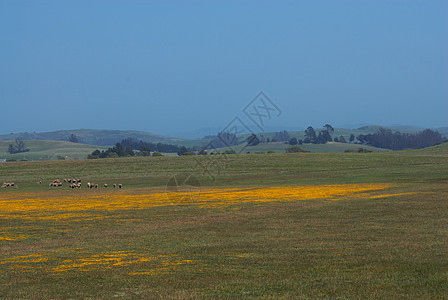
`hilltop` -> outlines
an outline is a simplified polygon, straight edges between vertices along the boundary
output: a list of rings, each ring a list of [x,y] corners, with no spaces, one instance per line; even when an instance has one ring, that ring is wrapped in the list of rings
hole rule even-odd
[[[181,142],[187,140],[180,138],[173,138],[142,131],[124,130],[107,130],[85,129],[78,129],[74,130],[63,130],[48,132],[36,133],[38,132],[28,133],[29,132],[21,133],[13,133],[0,135],[0,141],[9,141],[17,139],[26,140],[46,140],[67,141],[72,134],[76,135],[80,143],[92,145],[107,146],[111,146],[124,139],[130,137],[137,140],[142,140],[146,142],[157,143],[163,143],[172,144]]]

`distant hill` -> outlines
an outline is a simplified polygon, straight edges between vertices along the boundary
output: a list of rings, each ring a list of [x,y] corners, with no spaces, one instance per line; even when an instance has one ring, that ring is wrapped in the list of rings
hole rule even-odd
[[[196,146],[203,146],[209,142],[211,138],[194,139],[176,138],[164,136],[142,131],[122,130],[105,130],[84,129],[64,130],[50,132],[34,133],[13,133],[0,135],[0,141],[12,141],[18,138],[24,140],[46,140],[67,141],[72,133],[78,137],[79,143],[102,146],[112,146],[126,138],[130,137],[137,140],[143,140],[143,142],[173,144],[189,147]],[[412,133],[424,130],[424,128],[405,126],[389,127],[373,125],[353,129],[335,128],[332,138],[338,137],[342,134],[347,141],[352,133],[355,136],[377,132],[379,128],[385,128],[404,133]],[[275,132],[256,132],[258,137],[265,140],[267,139],[271,140],[275,136]],[[304,131],[288,131],[289,136],[304,140]],[[448,127],[432,128],[438,131],[446,138],[448,138]],[[248,134],[238,136],[239,142],[243,142],[250,136]],[[313,127],[317,132],[325,128]]]
[[[104,150],[108,148],[106,147],[96,146],[84,144],[59,141],[33,140],[24,141],[25,145],[30,151],[16,154],[10,154],[7,152],[10,141],[0,141],[0,159],[17,160],[45,160],[68,159],[86,159],[88,154],[91,154],[95,149]]]
[[[372,134],[377,132],[381,128],[389,129],[393,131],[399,131],[402,133],[415,133],[421,131],[427,128],[422,128],[407,126],[403,126],[391,127],[375,125],[368,126],[364,126],[356,129],[334,128],[334,133],[330,134],[334,138],[343,135],[347,142],[352,133],[355,137],[361,134]],[[295,137],[298,139],[304,139],[304,130],[302,131],[288,131],[289,137]],[[437,130],[440,134],[446,138],[448,138],[448,127],[443,127],[439,128],[430,128],[433,130]],[[275,132],[266,132],[264,133],[257,133],[256,132],[257,136],[263,136],[266,140],[267,138],[271,139],[275,136]],[[239,140],[247,139],[250,134],[246,134],[238,137]],[[314,127],[317,133],[321,130],[324,130],[324,128]]]
[[[69,136],[72,134],[76,135],[80,143],[93,145],[110,146],[122,141],[124,139],[130,137],[137,140],[142,140],[146,142],[157,143],[162,143],[173,144],[185,141],[185,139],[168,137],[154,134],[142,131],[120,130],[105,130],[83,129],[78,129],[76,130],[64,130],[49,132],[35,133],[15,133],[0,135],[0,141],[10,141],[18,138],[22,140],[45,140],[68,141]]]

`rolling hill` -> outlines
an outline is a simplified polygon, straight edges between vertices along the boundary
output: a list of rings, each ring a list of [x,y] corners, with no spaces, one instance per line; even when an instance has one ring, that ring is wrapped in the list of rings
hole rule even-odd
[[[80,129],[76,130],[63,130],[50,132],[34,133],[15,133],[0,135],[0,158],[37,160],[40,159],[56,159],[60,156],[67,156],[67,158],[84,158],[94,150],[107,148],[102,146],[110,146],[126,138],[130,137],[134,139],[152,143],[157,143],[174,144],[189,147],[206,145],[212,139],[206,138],[193,140],[181,138],[174,138],[141,131],[121,130],[107,130]],[[333,138],[343,135],[348,142],[352,133],[355,137],[361,134],[375,133],[380,127],[402,132],[416,132],[424,129],[410,126],[387,127],[372,125],[353,129],[336,128],[332,134]],[[313,152],[343,152],[347,150],[357,151],[360,147],[374,151],[383,151],[384,149],[355,144],[341,143],[330,142],[330,143],[317,145],[311,144],[306,144],[300,145],[301,148]],[[284,152],[289,145],[280,142],[278,143],[264,143],[244,149],[244,153],[249,152],[265,152],[269,151]],[[26,142],[27,147],[31,149],[31,152],[12,155],[6,152],[8,144],[18,138]],[[274,132],[266,132],[262,133],[256,133],[259,138],[272,140],[276,133]],[[299,139],[304,139],[304,131],[288,131],[289,136]],[[246,139],[250,136],[248,134],[238,136],[238,140],[243,143],[235,149],[244,147]],[[79,144],[70,143],[66,142],[71,134],[76,135],[79,140]],[[445,138],[448,134],[448,127],[436,128]],[[217,151],[223,152],[227,148],[221,148]],[[315,128],[316,132],[324,128]],[[58,141],[56,144],[50,141]],[[37,141],[42,141],[41,145]]]
[[[116,144],[126,138],[130,137],[134,139],[146,141],[144,142],[173,144],[184,141],[186,139],[178,138],[173,138],[154,134],[142,131],[122,130],[105,130],[83,129],[78,129],[76,130],[62,130],[50,132],[35,133],[37,132],[29,133],[13,133],[0,135],[0,141],[10,141],[18,138],[22,140],[46,140],[67,141],[71,134],[73,134],[77,136],[80,143],[92,145],[109,146]]]
[[[25,141],[25,146],[31,151],[14,154],[10,154],[7,152],[10,142],[4,141],[0,141],[0,159],[15,160],[45,160],[68,159],[86,159],[88,154],[92,153],[95,149],[104,150],[108,148],[106,147],[59,141],[35,140]]]

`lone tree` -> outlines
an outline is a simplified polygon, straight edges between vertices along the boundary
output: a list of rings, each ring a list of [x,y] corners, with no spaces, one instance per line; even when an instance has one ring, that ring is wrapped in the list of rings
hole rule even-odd
[[[305,136],[304,143],[315,143],[317,137],[314,129],[312,126],[309,126],[305,131]]]
[[[69,136],[69,142],[78,143],[78,139],[76,135],[72,134]]]
[[[293,137],[291,139],[290,137],[289,144],[292,145],[297,145],[298,143],[298,142],[297,138]]]
[[[326,129],[330,134],[334,132],[334,128],[329,124],[326,124],[322,127],[326,128]]]
[[[349,141],[350,143],[354,141],[355,139],[355,138],[354,134],[351,134],[349,138]]]

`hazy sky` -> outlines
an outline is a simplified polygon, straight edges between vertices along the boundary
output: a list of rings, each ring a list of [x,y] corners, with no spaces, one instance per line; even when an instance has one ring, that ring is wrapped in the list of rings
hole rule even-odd
[[[143,130],[161,134],[181,132],[206,127],[223,127],[236,116],[242,116],[242,109],[262,90],[281,109],[282,115],[270,121],[269,126],[283,126],[302,130],[306,125],[321,126],[326,122],[336,126],[363,124],[391,125],[396,124],[430,127],[448,126],[448,1],[235,1],[10,1],[0,0],[0,133],[86,128]]]

